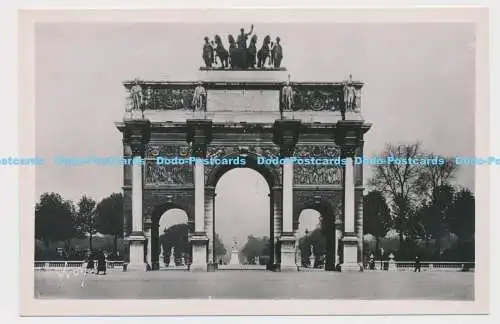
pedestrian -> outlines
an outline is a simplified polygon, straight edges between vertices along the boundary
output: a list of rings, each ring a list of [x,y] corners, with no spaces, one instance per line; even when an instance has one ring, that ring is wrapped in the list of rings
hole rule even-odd
[[[99,274],[102,272],[104,276],[106,273],[106,257],[103,251],[99,251],[101,252],[98,252],[97,263],[97,274]]]
[[[414,272],[421,272],[421,265],[420,260],[418,256],[416,256],[415,263],[415,267]]]
[[[87,261],[86,272],[94,273],[94,255],[92,251],[90,249],[87,254]]]

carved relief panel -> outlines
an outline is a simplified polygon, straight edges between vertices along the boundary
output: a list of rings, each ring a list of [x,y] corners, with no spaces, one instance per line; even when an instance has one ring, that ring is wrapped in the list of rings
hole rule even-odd
[[[341,87],[335,87],[331,86],[322,88],[318,87],[296,84],[293,88],[294,93],[293,108],[294,111],[340,111],[341,108],[343,91]]]
[[[138,95],[141,99],[140,105],[146,110],[193,110],[193,100],[195,84],[177,85],[163,85],[160,87],[149,84],[140,84],[140,88],[134,92],[141,91],[141,94],[134,93],[133,87],[129,87],[127,90],[127,111],[134,109],[138,105],[136,103]]]
[[[194,184],[193,166],[189,164],[181,164],[177,165],[173,164],[169,164],[165,165],[157,164],[156,159],[158,157],[175,158],[189,158],[190,154],[189,146],[182,144],[177,145],[171,144],[153,143],[149,143],[146,147],[145,153],[146,159],[144,170],[145,174],[145,184],[150,185],[185,185]]]
[[[342,166],[338,165],[306,165],[294,164],[294,184],[301,185],[342,185]],[[320,158],[331,159],[340,157],[340,148],[335,145],[297,145],[295,152],[295,157],[306,158]]]

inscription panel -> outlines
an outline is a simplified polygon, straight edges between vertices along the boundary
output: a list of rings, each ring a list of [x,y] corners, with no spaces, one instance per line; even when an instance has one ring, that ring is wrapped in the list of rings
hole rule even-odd
[[[207,95],[207,111],[222,111],[245,112],[279,112],[279,90],[247,90],[243,89],[237,90],[229,89],[227,90],[208,90]]]

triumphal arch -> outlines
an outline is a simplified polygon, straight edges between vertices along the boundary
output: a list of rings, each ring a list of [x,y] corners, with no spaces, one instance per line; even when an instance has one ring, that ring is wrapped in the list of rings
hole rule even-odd
[[[278,271],[297,270],[295,257],[299,214],[305,209],[316,209],[321,215],[322,230],[327,240],[326,270],[360,270],[362,258],[363,212],[363,165],[354,165],[354,157],[363,156],[364,135],[370,127],[361,116],[361,91],[363,83],[350,79],[337,82],[301,82],[293,80],[286,68],[274,65],[242,66],[246,58],[235,53],[233,59],[239,66],[224,65],[219,68],[211,65],[200,68],[198,80],[187,82],[136,79],[123,82],[128,95],[128,103],[123,121],[115,123],[123,135],[124,156],[138,162],[124,166],[124,235],[130,243],[129,269],[159,269],[159,217],[169,209],[178,208],[187,212],[191,249],[190,270],[214,271],[215,186],[224,173],[234,168],[245,167],[254,169],[266,179],[270,190],[270,229],[271,253],[268,269]],[[346,163],[312,164],[289,163],[267,164],[259,163],[259,157],[279,159],[290,157],[343,161]],[[201,158],[193,163],[158,164],[158,158]],[[217,161],[237,157],[246,159],[245,165],[201,163],[208,160]]]

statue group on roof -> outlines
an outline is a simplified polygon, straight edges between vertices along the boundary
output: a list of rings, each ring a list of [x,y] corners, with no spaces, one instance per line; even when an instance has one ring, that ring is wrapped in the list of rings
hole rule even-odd
[[[205,41],[202,55],[206,68],[216,68],[249,69],[280,68],[283,57],[283,52],[279,37],[276,38],[274,43],[269,35],[265,36],[262,43],[261,48],[257,51],[257,44],[258,38],[255,34],[248,40],[253,32],[254,27],[252,24],[250,31],[246,34],[244,28],[240,28],[240,33],[235,40],[232,35],[228,35],[228,49],[225,48],[221,38],[218,34],[214,36],[214,40],[210,40],[208,36],[204,38]]]

